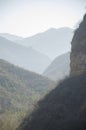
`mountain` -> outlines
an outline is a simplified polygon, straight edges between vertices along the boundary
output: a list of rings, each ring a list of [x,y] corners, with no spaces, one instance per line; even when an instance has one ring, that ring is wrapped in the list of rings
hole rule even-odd
[[[54,59],[55,57],[64,53],[70,51],[71,45],[70,47],[70,43],[72,39],[73,33],[73,29],[66,27],[62,28],[60,28],[58,29],[52,28],[42,33],[40,33],[31,37],[24,38],[22,41],[21,39],[19,43],[23,45],[28,47],[31,46],[35,49],[45,54]]]
[[[84,72],[86,72],[86,15],[85,15],[82,22],[81,23],[75,32],[74,36],[71,43],[72,47],[71,58],[70,56],[71,61],[71,65],[70,63],[71,67],[71,75],[75,75],[80,74]]]
[[[7,33],[0,33],[0,37],[1,36],[11,41],[16,42],[23,39],[23,37],[18,36]]]
[[[31,47],[28,48],[15,43],[8,40],[2,37],[0,37],[0,58],[8,61],[14,64],[24,68],[38,73],[42,73],[45,69],[51,62],[50,58],[47,56],[35,50]]]
[[[0,130],[5,130],[9,129],[10,130],[14,130],[13,127],[16,127],[20,121],[20,118],[23,118],[23,113],[26,113],[27,109],[29,114],[33,109],[37,101],[40,99],[47,93],[52,89],[54,88],[55,84],[55,83],[47,78],[44,77],[35,73],[28,71],[25,70],[11,64],[5,61],[0,59]]]
[[[83,74],[83,75],[75,77],[72,77],[65,80],[61,83],[42,100],[38,103],[38,106],[31,115],[24,119],[22,123],[19,128],[19,130],[85,130],[86,128],[86,74]]]
[[[49,79],[37,74],[30,71],[27,71],[11,64],[5,61],[0,59],[0,99],[1,101],[1,97],[2,95],[3,99],[5,98],[15,100],[21,104],[22,102],[26,104],[24,101],[25,99],[23,98],[28,98],[30,97],[28,96],[32,96],[30,98],[32,98],[36,99],[34,98],[37,94],[39,96],[45,95],[44,94],[48,91],[53,88],[53,86],[54,82],[50,80]],[[12,105],[15,107],[19,107],[21,110],[21,106],[22,105],[14,106],[15,104]],[[22,97],[17,97],[18,95],[15,94],[18,94]],[[3,107],[2,111],[4,111],[5,107]],[[13,98],[15,95],[17,96],[14,98]],[[6,93],[6,97],[4,97],[5,95]],[[19,98],[18,101],[16,99]],[[33,97],[33,94],[35,96]],[[12,97],[12,98],[10,97],[11,95]],[[21,102],[19,102],[20,99]],[[11,105],[7,106],[10,107],[10,106]],[[22,106],[22,107],[26,107],[24,106]],[[29,103],[29,100],[28,101]]]
[[[60,56],[56,57],[53,61],[47,68],[44,72],[43,75],[53,80],[58,81],[62,79],[67,76],[69,76],[70,70],[70,52],[63,54]]]
[[[44,99],[38,102],[38,106],[33,112],[30,116],[26,117],[22,122],[22,123],[19,128],[19,130],[85,130],[86,128],[86,13],[84,17],[84,18],[79,27],[75,32],[72,42],[72,49],[70,58],[71,62],[70,68],[71,70],[70,77],[61,82],[60,83],[59,85],[47,95],[46,95]]]

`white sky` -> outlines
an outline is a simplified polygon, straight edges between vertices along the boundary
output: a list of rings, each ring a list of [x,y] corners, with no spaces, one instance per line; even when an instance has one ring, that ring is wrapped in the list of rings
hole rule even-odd
[[[86,4],[86,0],[0,0],[0,33],[8,33],[15,34],[20,36],[24,36],[24,37],[33,35],[37,33],[42,32],[52,27],[57,28],[67,26],[73,28],[78,21],[81,20],[86,10],[85,8]]]

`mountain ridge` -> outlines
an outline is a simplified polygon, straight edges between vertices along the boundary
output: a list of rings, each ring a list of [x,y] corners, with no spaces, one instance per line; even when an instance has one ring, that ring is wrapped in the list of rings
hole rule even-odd
[[[58,81],[62,80],[63,79],[68,76],[69,76],[70,72],[70,52],[68,52],[66,53],[61,55],[55,58],[51,63],[46,69],[43,74],[45,76],[53,80]]]
[[[28,47],[31,46],[37,50],[49,56],[53,59],[57,56],[63,53],[70,51],[70,44],[73,34],[73,29],[67,28],[68,27],[65,27],[57,29],[52,29],[52,28],[44,32],[36,34],[36,35],[29,37],[25,38],[19,42],[21,44]],[[66,45],[66,48],[63,48],[63,46],[65,47]]]
[[[12,34],[8,33],[0,33],[0,37],[1,36],[11,41],[16,42],[23,39],[23,37]]]
[[[1,58],[10,62],[14,64],[29,70],[31,70],[35,72],[41,73],[45,70],[46,66],[48,66],[50,64],[51,60],[48,56],[44,54],[39,52],[31,47],[28,48],[18,44],[14,42],[12,42],[8,40],[7,39],[0,36],[0,58]]]
[[[4,59],[0,59],[0,130],[15,130],[18,126],[21,120],[27,112],[27,110],[29,114],[30,114],[36,105],[37,101],[42,98],[43,98],[44,95],[50,91],[55,87],[55,82],[52,81],[47,78],[44,77],[38,74],[23,69],[13,65],[8,62],[3,60]]]

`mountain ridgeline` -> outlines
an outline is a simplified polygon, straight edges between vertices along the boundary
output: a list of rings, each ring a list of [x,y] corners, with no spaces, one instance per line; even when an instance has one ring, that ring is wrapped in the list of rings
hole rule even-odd
[[[58,56],[71,50],[71,46],[70,43],[72,39],[73,35],[73,29],[66,27],[61,28],[55,29],[56,28],[51,28],[48,30],[44,32],[34,35],[35,36],[25,38],[19,41],[20,44],[25,46],[30,47],[30,46],[39,51],[43,53],[44,54],[48,55],[49,57],[53,59]]]
[[[66,52],[70,51],[71,46],[70,43],[71,40],[73,35],[73,29],[66,27],[62,27],[64,28],[57,28],[59,29],[52,28],[46,31],[35,35],[30,37],[25,38],[17,36],[11,34],[3,33],[0,34],[0,58],[5,60],[13,64],[23,68],[37,73],[42,74],[48,69],[45,68],[48,68],[50,66],[51,62],[55,62],[53,60],[60,55],[64,54],[62,53],[68,53]],[[65,70],[63,70],[64,72],[62,73],[64,74],[60,73],[60,77],[62,76],[62,79],[65,75],[66,76]],[[56,78],[61,79],[61,78],[58,78],[57,73],[56,73],[55,79],[56,81]],[[49,75],[53,75],[53,71],[52,73]],[[63,68],[65,69],[64,66]],[[68,70],[67,73],[68,75]],[[53,79],[55,78],[50,78]],[[66,64],[65,66],[67,66]],[[58,70],[58,67],[57,68]]]
[[[13,42],[16,42],[20,40],[23,40],[23,37],[18,36],[7,33],[0,33],[0,37],[1,35],[2,37],[7,39]]]
[[[23,121],[18,130],[85,130],[86,128],[86,15],[85,15],[83,20],[79,27],[75,32],[72,42],[72,50],[70,59],[71,61],[71,76],[67,79],[66,79],[58,85],[55,89],[50,92],[50,94],[46,95],[44,99],[40,101],[39,100],[38,106],[33,112],[31,115],[26,117]],[[77,76],[78,72],[80,72],[79,75],[78,74]]]
[[[55,58],[47,68],[44,72],[43,75],[53,80],[58,81],[62,80],[63,79],[68,76],[69,76],[70,72],[70,52],[63,54]]]
[[[40,99],[51,90],[54,88],[55,84],[55,83],[47,78],[44,77],[35,73],[28,71],[25,70],[11,64],[5,61],[0,59],[0,130],[15,130],[16,127],[18,127],[18,123],[20,123],[20,119],[24,117],[23,116],[27,111],[28,109],[28,113],[32,113],[31,112],[35,106],[38,100]]]
[[[8,98],[6,99],[12,100],[12,99],[17,101],[21,104],[25,99],[26,97],[26,99],[30,97],[30,99],[33,98],[33,100],[37,98],[34,98],[37,94],[38,96],[39,97],[46,94],[47,92],[48,91],[52,89],[54,84],[54,82],[49,80],[49,79],[35,73],[28,71],[22,69],[7,62],[3,60],[0,60],[0,97],[2,94],[3,99]],[[15,107],[18,107],[22,109],[21,105],[11,104]],[[4,111],[5,107],[0,107],[1,108],[2,108],[0,112]],[[16,100],[18,96],[20,95],[22,97],[18,97],[20,99]],[[29,100],[25,100],[29,102],[31,101]],[[4,97],[6,93],[6,95],[8,96]],[[11,95],[12,97],[12,98],[10,97]],[[27,105],[29,104],[27,103],[26,103]],[[21,100],[20,102],[18,101]],[[12,103],[11,101],[10,104]],[[17,93],[18,95],[16,95]],[[14,97],[16,98],[13,98]],[[10,105],[9,106],[10,108]]]
[[[37,51],[31,47],[28,48],[18,44],[9,40],[5,38],[0,36],[0,58],[5,60],[15,65],[17,65],[25,69],[30,70],[34,72],[41,73],[43,73],[46,67],[51,63],[51,59],[47,56],[46,55],[41,53]]]

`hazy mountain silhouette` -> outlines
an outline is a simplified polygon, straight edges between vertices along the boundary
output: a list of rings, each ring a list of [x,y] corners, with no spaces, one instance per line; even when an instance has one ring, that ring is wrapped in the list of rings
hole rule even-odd
[[[38,73],[42,73],[45,69],[51,62],[50,58],[47,56],[35,50],[31,47],[28,48],[15,43],[8,40],[2,37],[0,37],[0,58],[1,58],[10,62],[21,67],[25,68]]]
[[[16,35],[15,35],[7,33],[0,33],[0,37],[1,36],[11,41],[16,42],[23,39],[24,38]]]
[[[20,40],[20,44],[21,44],[28,47],[31,46],[37,50],[47,55],[52,58],[54,58],[59,55],[64,53],[70,51],[71,46],[70,43],[72,39],[73,33],[73,29],[66,27],[62,28],[60,28],[58,29],[52,28],[42,33],[40,33],[31,37],[24,38],[23,40]]]
[[[44,72],[43,75],[53,80],[58,81],[66,77],[67,76],[69,76],[70,70],[70,53],[69,52],[64,54],[63,54],[55,58],[47,68]]]

